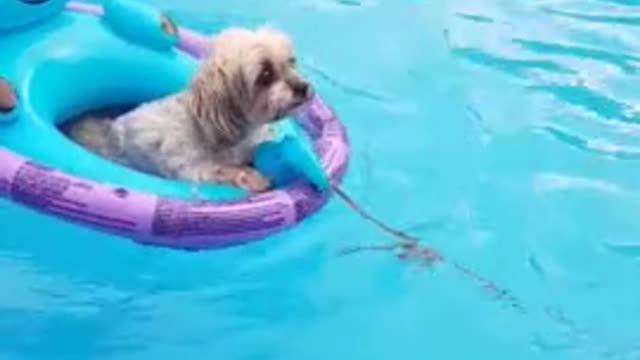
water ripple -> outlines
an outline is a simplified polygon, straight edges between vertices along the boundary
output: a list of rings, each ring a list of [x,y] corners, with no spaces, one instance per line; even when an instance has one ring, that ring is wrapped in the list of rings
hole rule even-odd
[[[574,148],[590,152],[601,155],[608,156],[621,160],[640,160],[640,147],[635,147],[615,144],[603,139],[593,139],[578,135],[568,130],[553,126],[544,126],[540,128],[546,133],[550,135],[557,140]]]
[[[639,89],[635,91],[636,76],[640,65],[639,44],[624,33],[625,44],[620,43],[620,30],[612,27],[587,27],[561,20],[549,21],[550,15],[598,23],[636,26],[640,24],[640,16],[631,12],[635,3],[615,0],[602,8],[606,11],[594,12],[567,10],[560,5],[542,6],[510,5],[510,10],[528,17],[499,24],[491,21],[495,15],[502,15],[507,7],[501,5],[491,11],[485,9],[479,18],[468,12],[453,12],[454,18],[467,20],[463,28],[466,32],[481,31],[487,35],[464,36],[464,32],[460,32],[460,42],[465,46],[452,46],[451,51],[455,57],[469,64],[496,71],[495,77],[504,74],[519,81],[515,84],[536,103],[524,112],[535,112],[534,128],[573,148],[603,157],[627,160],[640,160],[640,132]],[[547,28],[541,28],[535,24],[545,22]],[[473,97],[487,99],[486,94]],[[544,106],[552,111],[540,111]],[[474,90],[483,88],[474,84]],[[468,67],[473,75],[474,68]],[[491,118],[482,122],[492,122]]]
[[[596,14],[586,14],[568,11],[558,10],[554,8],[543,7],[541,10],[549,14],[585,21],[598,23],[609,24],[636,26],[640,26],[640,16]]]
[[[572,45],[567,45],[542,41],[529,40],[515,38],[513,42],[530,51],[540,54],[557,55],[561,55],[585,59],[590,59],[605,62],[613,65],[628,73],[634,73],[637,67],[637,62],[640,62],[640,57],[620,53],[607,51],[594,48],[590,48]]]
[[[573,105],[592,112],[605,119],[610,120],[617,120],[629,123],[640,123],[640,118],[629,113],[629,105],[621,102],[612,97],[607,96],[594,89],[579,84],[575,85],[554,84],[552,85],[547,85],[531,86],[530,89],[544,92],[553,96],[566,104]]]
[[[362,4],[362,2],[357,0],[337,0],[337,2],[343,5],[350,6],[361,6]]]
[[[334,77],[318,66],[311,62],[307,62],[303,65],[308,71],[330,84],[335,87],[350,95],[366,99],[371,101],[384,103],[390,101],[385,96],[357,87],[350,85],[345,81],[343,81]]]
[[[600,180],[550,173],[543,173],[536,176],[534,180],[534,188],[536,192],[545,193],[549,192],[573,190],[588,190],[608,193],[610,194],[621,195],[625,193],[625,191],[617,185]]]
[[[576,71],[563,66],[551,60],[523,59],[517,59],[500,56],[474,48],[452,47],[452,53],[456,56],[464,60],[480,65],[492,68],[513,76],[524,78],[528,78],[528,73],[533,70],[541,70],[561,74],[575,74]]]
[[[457,13],[456,16],[462,19],[463,19],[478,23],[492,23],[495,21],[491,18],[486,16],[480,15],[461,13]]]
[[[604,243],[605,248],[616,253],[629,257],[634,258],[640,258],[640,242],[617,242],[612,241]]]

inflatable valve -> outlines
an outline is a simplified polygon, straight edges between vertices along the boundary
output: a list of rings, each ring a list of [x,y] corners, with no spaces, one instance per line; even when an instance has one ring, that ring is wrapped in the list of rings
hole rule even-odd
[[[18,104],[18,100],[14,90],[10,83],[4,78],[0,77],[0,125],[7,123],[15,119],[17,111]]]
[[[153,7],[141,2],[134,0],[108,0],[104,6],[104,11],[103,22],[116,34],[132,42],[160,51],[165,51],[170,49],[178,43],[178,28],[173,20]]]
[[[283,123],[276,128],[277,135],[275,140],[261,144],[256,151],[254,162],[254,166],[263,174],[268,177],[276,187],[284,186],[301,177],[307,180],[319,190],[325,192],[330,191],[330,182],[319,159],[308,144],[304,140],[299,132],[294,129],[292,124],[288,123]]]

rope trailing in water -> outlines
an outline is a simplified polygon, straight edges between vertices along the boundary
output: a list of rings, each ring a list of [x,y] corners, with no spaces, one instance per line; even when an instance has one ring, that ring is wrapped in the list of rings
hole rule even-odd
[[[397,257],[403,260],[415,260],[419,261],[421,265],[429,267],[433,266],[438,263],[450,263],[457,271],[477,284],[492,296],[498,300],[503,302],[512,308],[525,314],[526,309],[516,296],[506,289],[498,287],[495,282],[481,275],[475,271],[455,261],[448,260],[436,250],[432,248],[421,244],[421,239],[405,232],[394,228],[367,211],[363,208],[349,195],[336,185],[333,185],[332,188],[335,194],[341,199],[362,218],[373,224],[383,232],[399,240],[396,244],[365,246],[356,246],[351,248],[343,249],[339,255],[348,255],[366,251],[398,251]]]

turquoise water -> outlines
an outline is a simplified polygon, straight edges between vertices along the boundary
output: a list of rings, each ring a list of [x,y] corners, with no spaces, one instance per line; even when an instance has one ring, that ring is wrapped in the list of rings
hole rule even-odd
[[[376,359],[597,359],[640,360],[640,239],[640,111],[638,89],[640,11],[635,0],[565,1],[447,0],[285,0],[189,1],[153,0],[187,25],[209,33],[230,25],[253,26],[267,22],[289,31],[295,39],[302,65],[324,97],[335,106],[348,127],[353,144],[352,163],[343,187],[360,203],[391,224],[411,232],[448,258],[429,270],[412,259],[400,260],[391,252],[373,251],[337,256],[344,247],[388,244],[392,241],[335,199],[319,214],[295,230],[253,245],[216,252],[186,253],[137,246],[122,240],[73,227],[0,202],[0,359],[204,359]],[[476,270],[516,296],[518,309],[498,299],[452,266],[454,261]]]

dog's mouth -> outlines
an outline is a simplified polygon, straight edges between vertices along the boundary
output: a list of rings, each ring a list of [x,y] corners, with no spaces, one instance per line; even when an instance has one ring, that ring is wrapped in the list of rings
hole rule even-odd
[[[288,115],[289,114],[295,113],[301,110],[307,102],[308,101],[307,99],[303,99],[295,102],[291,105],[287,111]]]
[[[271,124],[276,123],[283,120],[289,115],[288,111],[278,111],[275,115],[269,122]]]
[[[299,115],[305,105],[309,100],[304,98],[303,100],[299,100],[294,102],[288,107],[277,112],[273,119],[269,123],[275,123],[279,121],[283,120],[288,117]]]

